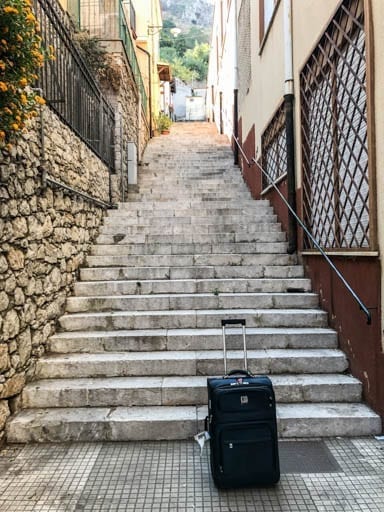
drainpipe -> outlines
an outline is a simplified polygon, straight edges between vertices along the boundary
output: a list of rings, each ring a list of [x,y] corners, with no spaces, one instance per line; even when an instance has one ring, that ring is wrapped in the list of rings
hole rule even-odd
[[[153,136],[153,132],[152,111],[152,82],[151,71],[152,73],[151,66],[151,56],[150,52],[139,46],[137,46],[138,49],[145,53],[148,59],[148,73],[149,95],[149,99],[148,97],[149,105],[149,126],[150,138],[154,137]]]
[[[235,32],[234,65],[234,109],[233,113],[234,117],[233,124],[233,130],[235,138],[238,139],[239,134],[238,125],[238,80],[239,72],[238,65],[238,35],[237,12],[237,0],[235,0],[234,5],[234,18]],[[237,144],[235,142],[234,147],[234,164],[238,166],[239,160],[239,149]]]
[[[285,73],[284,94],[285,116],[286,139],[287,147],[287,176],[288,202],[292,209],[296,212],[296,188],[295,169],[294,124],[294,93],[293,70],[293,46],[292,23],[292,0],[284,0],[284,34],[285,56]],[[297,251],[297,226],[295,217],[289,211],[288,228],[288,253],[291,254]]]
[[[224,133],[223,124],[223,94],[221,91],[219,94],[219,99],[220,117],[220,134],[222,134]]]

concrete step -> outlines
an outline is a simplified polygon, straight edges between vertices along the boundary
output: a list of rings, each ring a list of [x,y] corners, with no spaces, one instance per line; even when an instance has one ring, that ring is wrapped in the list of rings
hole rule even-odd
[[[199,229],[199,226],[213,225],[218,226],[224,225],[245,224],[250,224],[255,222],[255,217],[263,223],[263,220],[273,222],[277,220],[276,216],[271,212],[266,212],[262,214],[258,213],[251,215],[223,215],[215,217],[211,216],[204,217],[202,216],[179,216],[157,217],[142,217],[127,215],[117,215],[104,218],[104,226],[163,226],[170,225],[168,226],[192,225]]]
[[[192,233],[179,235],[170,234],[166,235],[157,235],[143,234],[129,235],[121,233],[104,235],[99,235],[96,241],[96,245],[134,245],[138,244],[153,245],[164,245],[171,248],[170,251],[176,251],[180,245],[188,245],[189,249],[182,250],[189,250],[195,245],[210,245],[217,246],[226,244],[271,242],[286,242],[286,233],[276,230],[271,231],[240,234],[233,233],[213,234],[197,235]]]
[[[23,390],[21,407],[26,408],[86,407],[153,406],[161,406],[204,405],[208,404],[207,389],[207,377],[200,376],[178,377],[126,377],[63,379],[41,380],[28,384]],[[320,402],[358,402],[361,398],[362,385],[358,380],[348,375],[320,374],[301,374],[293,376],[289,375],[271,375],[277,403]]]
[[[101,256],[114,255],[112,256],[131,255],[163,255],[180,254],[184,255],[207,254],[239,254],[266,253],[270,254],[277,253],[285,253],[287,249],[287,244],[284,240],[282,243],[271,240],[267,242],[243,243],[230,243],[216,244],[212,243],[200,244],[195,243],[189,244],[176,244],[172,243],[158,244],[139,243],[133,244],[97,244],[92,247],[91,255]]]
[[[297,261],[296,255],[273,253],[261,253],[257,254],[249,253],[250,254],[205,254],[183,255],[118,255],[96,256],[87,256],[86,261],[88,266],[93,267],[114,267],[118,266],[137,267],[148,267],[152,266],[163,267],[168,267],[212,266],[236,266],[279,265],[279,266],[294,265]]]
[[[216,223],[208,224],[172,224],[164,223],[164,225],[126,225],[125,223],[108,225],[103,225],[100,230],[100,234],[163,234],[204,234],[227,233],[253,233],[262,231],[266,231],[264,225],[256,224],[237,224],[239,223],[224,224],[219,221]],[[263,224],[276,222],[276,216],[265,216],[261,221]],[[271,231],[280,229],[279,225]]]
[[[220,310],[189,310],[157,311],[124,311],[93,313],[75,313],[62,315],[59,320],[61,328],[66,331],[93,330],[121,330],[132,329],[136,330],[147,329],[178,329],[211,328],[220,325],[221,320],[227,318],[245,318],[248,327],[326,327],[327,321],[327,314],[323,311],[315,309],[287,309],[283,310],[247,309],[224,309]]]
[[[84,268],[80,269],[80,276],[82,281],[97,281],[106,280],[113,281],[134,279],[140,281],[148,279],[163,280],[186,279],[228,279],[247,278],[251,276],[255,278],[268,278],[272,279],[287,278],[299,278],[303,277],[304,273],[303,267],[299,265],[263,265],[241,266],[229,265],[214,266],[203,265],[186,267],[175,266],[157,267],[159,266],[148,267],[125,267],[121,266],[113,267],[104,267]]]
[[[280,293],[287,292],[296,293],[311,292],[311,283],[309,279],[240,279],[211,279],[199,280],[195,279],[165,280],[147,280],[139,281],[135,280],[117,281],[108,281],[108,280],[88,282],[76,282],[74,288],[74,292],[76,296],[89,296],[129,295],[167,294],[182,293],[190,294],[197,293],[262,293]]]
[[[138,440],[187,439],[204,429],[204,419],[208,413],[206,407],[186,406],[175,407],[157,406],[147,407],[77,408],[33,409],[24,410],[15,415],[8,423],[6,432],[8,443],[46,442],[64,442],[131,441]],[[286,438],[353,436],[378,435],[381,431],[381,419],[363,404],[337,403],[328,404],[314,403],[312,404],[278,404],[277,411],[279,437]]]
[[[197,351],[121,352],[116,353],[66,354],[53,354],[40,358],[36,365],[35,377],[39,379],[50,379],[100,377],[155,376],[176,376],[219,375],[223,373],[223,355],[221,350]],[[248,366],[250,371],[256,374],[340,373],[348,369],[348,362],[343,352],[337,350],[321,349],[267,349],[265,350],[248,350]],[[227,354],[229,368],[241,368],[243,364],[243,351],[230,350]]]
[[[110,225],[103,225],[100,230],[100,236],[114,236],[114,243],[117,243],[125,237],[129,237],[130,240],[140,241],[136,238],[130,238],[141,236],[141,243],[151,240],[162,240],[157,237],[163,237],[164,242],[172,242],[175,236],[180,237],[179,239],[182,243],[187,242],[202,243],[209,242],[216,243],[225,242],[258,241],[258,237],[270,233],[281,233],[281,225],[275,222],[261,222],[255,224],[249,225],[249,232],[244,229],[240,229],[229,231],[225,231],[225,226],[215,226],[214,231],[210,225],[211,232],[200,232],[201,230],[207,231],[208,226],[204,226],[199,232],[191,230],[187,227],[183,227],[185,232],[177,233],[172,231],[181,231],[180,227],[171,226],[166,229],[161,230],[159,226],[148,227],[142,226],[128,226],[122,225],[118,226]],[[221,237],[225,237],[224,241]]]
[[[246,308],[261,309],[281,309],[285,308],[296,309],[312,309],[318,306],[319,300],[317,294],[307,293],[216,293],[182,294],[176,294],[123,295],[82,297],[68,297],[66,304],[66,311],[70,313],[100,311],[128,311],[165,310],[170,311],[177,310],[222,309],[237,308],[242,309]]]
[[[156,210],[136,208],[132,207],[132,203],[124,203],[124,207],[119,207],[118,209],[108,210],[105,219],[125,216],[151,219],[169,217],[186,217],[190,216],[195,218],[206,217],[222,216],[226,215],[230,216],[232,215],[250,217],[254,217],[261,213],[273,214],[274,213],[271,207],[267,205],[258,205],[257,203],[253,206],[245,208],[240,204],[237,206],[227,207],[222,205],[216,208],[208,208],[201,205],[195,207],[187,208],[181,204],[179,208],[156,208]]]
[[[138,351],[155,351],[168,350],[173,351],[208,350],[221,350],[223,345],[221,329],[205,329],[176,329],[89,331],[59,332],[49,339],[49,351],[53,353],[92,353]],[[249,350],[278,348],[282,349],[289,348],[299,349],[318,348],[333,349],[337,348],[337,333],[331,329],[323,328],[275,328],[246,328],[247,346]],[[238,328],[228,328],[227,333],[227,343],[228,349],[242,349],[242,331]]]
[[[255,200],[250,197],[243,197],[240,202],[237,198],[233,200],[224,199],[213,201],[202,201],[198,199],[189,199],[181,200],[176,197],[167,201],[154,201],[153,199],[136,201],[131,199],[123,204],[119,209],[126,209],[130,211],[139,211],[144,212],[149,210],[154,211],[165,209],[179,210],[180,209],[196,209],[200,208],[205,209],[215,209],[240,208],[245,209],[254,207],[262,204],[257,200]],[[265,201],[265,207],[270,205],[269,201]]]

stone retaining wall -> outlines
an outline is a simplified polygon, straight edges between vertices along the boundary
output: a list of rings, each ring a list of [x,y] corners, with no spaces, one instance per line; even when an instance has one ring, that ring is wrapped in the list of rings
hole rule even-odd
[[[19,139],[10,153],[0,153],[0,443],[3,438],[4,424],[12,409],[13,400],[22,390],[26,381],[33,378],[35,360],[45,352],[48,337],[54,332],[56,321],[64,311],[66,298],[71,292],[76,273],[98,232],[103,216],[103,209],[79,197],[71,196],[59,189],[44,187],[40,166],[42,162],[41,141],[38,123]],[[44,108],[44,121],[46,168],[49,176],[105,201],[109,201],[109,188],[108,169],[84,143],[48,109]]]

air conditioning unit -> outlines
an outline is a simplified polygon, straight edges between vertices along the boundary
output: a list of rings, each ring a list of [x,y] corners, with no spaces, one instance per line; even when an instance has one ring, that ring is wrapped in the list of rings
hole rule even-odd
[[[137,150],[136,145],[135,143],[131,141],[127,143],[128,175],[128,185],[136,185],[137,183]]]

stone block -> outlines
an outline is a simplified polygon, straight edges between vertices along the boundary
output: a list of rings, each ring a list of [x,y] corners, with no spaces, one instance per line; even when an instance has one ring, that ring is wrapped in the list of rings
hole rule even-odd
[[[23,389],[25,385],[25,373],[15,373],[11,378],[6,381],[0,394],[0,398],[7,398],[15,396],[19,394]]]
[[[10,415],[10,411],[9,409],[8,402],[4,400],[0,400],[0,432],[4,429],[6,421]]]
[[[9,310],[5,316],[2,329],[3,331],[2,333],[4,341],[14,337],[19,333],[20,329],[20,321],[16,311],[14,310]]]
[[[0,372],[2,373],[6,371],[10,368],[10,361],[8,351],[8,346],[5,344],[0,344]]]
[[[20,270],[25,267],[24,266],[25,262],[24,254],[21,250],[13,248],[11,248],[8,252],[7,257],[8,263],[12,270]]]

